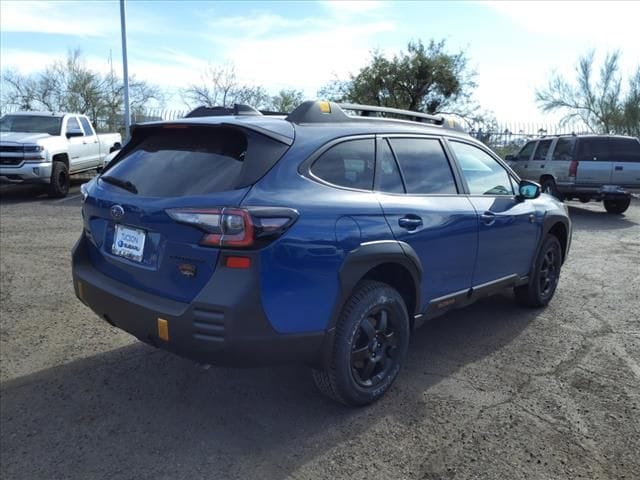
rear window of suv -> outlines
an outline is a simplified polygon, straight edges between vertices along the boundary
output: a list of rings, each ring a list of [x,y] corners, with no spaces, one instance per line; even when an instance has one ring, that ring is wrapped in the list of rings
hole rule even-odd
[[[131,148],[114,164],[107,169],[105,174],[132,183],[140,196],[169,197],[198,195],[235,189],[253,184],[267,172],[287,150],[287,146],[260,134],[237,128],[223,126],[209,127],[192,127],[177,126],[169,127],[142,128],[133,136]]]

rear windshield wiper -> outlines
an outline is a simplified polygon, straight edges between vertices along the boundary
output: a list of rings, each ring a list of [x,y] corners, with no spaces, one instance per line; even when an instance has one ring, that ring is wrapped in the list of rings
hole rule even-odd
[[[130,181],[126,181],[112,176],[100,176],[99,178],[104,181],[112,184],[122,188],[132,193],[137,194],[138,192],[137,188]]]

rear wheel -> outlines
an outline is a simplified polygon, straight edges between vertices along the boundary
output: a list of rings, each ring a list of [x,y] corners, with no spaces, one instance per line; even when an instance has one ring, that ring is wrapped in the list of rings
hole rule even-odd
[[[58,161],[53,161],[51,179],[48,188],[48,193],[49,197],[56,198],[66,197],[68,193],[70,184],[69,173],[67,165],[65,163]]]
[[[384,283],[372,281],[362,281],[345,305],[336,328],[336,333],[329,366],[324,370],[313,370],[313,378],[320,391],[331,398],[346,405],[357,406],[369,404],[380,398],[389,388],[397,376],[407,352],[410,328],[408,315],[404,301],[397,291]]]
[[[554,235],[548,235],[544,241],[537,258],[535,262],[534,270],[527,284],[514,289],[517,301],[523,305],[533,307],[542,307],[547,305],[553,297],[559,280],[560,272],[562,261],[562,249],[559,241]]]
[[[604,207],[608,213],[617,214],[621,214],[625,212],[628,208],[630,204],[630,197],[625,199],[615,199],[604,200]]]

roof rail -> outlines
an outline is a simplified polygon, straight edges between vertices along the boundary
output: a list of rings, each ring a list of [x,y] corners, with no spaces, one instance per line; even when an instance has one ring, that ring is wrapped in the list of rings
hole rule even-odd
[[[184,118],[187,118],[217,116],[226,116],[230,115],[243,116],[259,116],[263,114],[256,109],[250,106],[242,104],[234,104],[233,108],[218,106],[212,107],[202,106],[198,107],[187,114]],[[268,112],[272,114],[274,113]]]
[[[344,103],[337,103],[326,101],[305,101],[285,118],[289,121],[296,124],[306,123],[340,123],[373,119],[381,121],[395,121],[425,123],[466,132],[462,125],[453,118],[428,114],[424,113],[387,107]],[[360,115],[349,115],[344,110],[360,112]]]
[[[408,117],[412,121],[423,122],[425,120],[436,125],[443,125],[445,120],[444,117],[418,112],[388,107],[366,105],[346,103],[339,103],[338,106],[347,110],[360,111],[362,116],[371,116],[371,113],[385,113],[403,117]]]

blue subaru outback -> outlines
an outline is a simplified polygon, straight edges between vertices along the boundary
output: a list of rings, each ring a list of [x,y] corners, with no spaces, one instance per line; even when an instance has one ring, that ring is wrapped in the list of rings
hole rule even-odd
[[[406,355],[411,331],[426,320],[510,287],[521,304],[543,308],[553,297],[570,243],[572,226],[564,206],[531,181],[523,181],[489,149],[455,127],[451,119],[386,108],[326,102],[306,102],[287,116],[268,116],[240,104],[231,109],[197,109],[186,119],[135,126],[131,139],[100,176],[82,187],[84,229],[73,251],[73,277],[76,296],[107,322],[150,344],[203,363],[240,366],[293,362],[309,364],[320,391],[348,405],[364,405],[381,397],[396,378]]]

